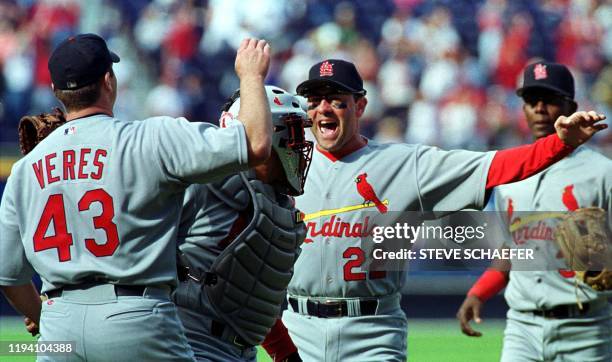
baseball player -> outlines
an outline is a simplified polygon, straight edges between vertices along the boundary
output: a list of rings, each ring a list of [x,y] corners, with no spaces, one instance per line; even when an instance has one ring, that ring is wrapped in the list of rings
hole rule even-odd
[[[238,117],[243,123],[222,130],[208,123],[190,122],[182,118],[157,117],[143,121],[121,121],[113,117],[113,107],[117,94],[117,81],[111,67],[120,57],[109,51],[103,38],[93,34],[81,34],[67,39],[56,48],[49,59],[49,67],[55,95],[65,106],[67,123],[55,130],[13,166],[0,206],[0,286],[14,306],[37,324],[40,320],[41,341],[75,341],[74,351],[66,360],[193,360],[193,353],[188,344],[174,305],[170,300],[170,290],[177,285],[176,262],[176,244],[179,216],[185,190],[191,183],[204,183],[260,164],[270,156],[271,118],[263,83],[269,67],[270,49],[264,40],[245,39],[238,50],[235,65],[243,93],[243,106]],[[30,280],[36,271],[43,281],[42,293],[48,298],[42,305]]]
[[[505,247],[526,247],[534,250],[535,258],[546,261],[549,267],[534,271],[510,271],[509,262],[497,262],[494,268],[488,269],[471,289],[457,314],[463,332],[469,336],[481,336],[468,323],[473,319],[480,324],[480,314],[484,303],[506,286],[505,297],[510,308],[503,341],[502,361],[612,361],[612,312],[606,295],[576,280],[575,272],[565,269],[565,264],[553,239],[554,233],[528,232],[536,227],[554,230],[558,219],[542,219],[538,224],[526,224],[513,232],[516,236],[520,230],[522,236]],[[521,182],[494,188],[490,203],[496,210],[507,211],[510,225],[516,226],[521,211],[565,212],[587,207],[598,207],[608,211],[608,218],[612,209],[612,161],[588,147],[580,146],[573,154],[544,171]],[[554,133],[553,122],[557,117],[570,114],[578,108],[574,100],[574,80],[569,70],[562,64],[539,62],[526,66],[523,85],[516,93],[524,99],[523,110],[534,138],[541,139]],[[521,269],[521,261],[512,262],[512,269]]]
[[[305,215],[307,234],[288,291],[288,309],[282,317],[302,358],[309,361],[388,361],[406,360],[406,318],[400,307],[400,284],[403,279],[401,271],[368,270],[371,246],[361,240],[371,232],[375,215],[392,215],[391,211],[435,211],[441,213],[468,208],[482,209],[487,201],[486,193],[497,185],[523,179],[541,170],[566,155],[596,132],[607,127],[598,123],[604,116],[592,112],[578,112],[569,117],[560,117],[555,124],[557,133],[541,139],[528,146],[496,152],[443,151],[433,147],[403,144],[380,144],[362,137],[358,130],[358,121],[368,104],[362,80],[353,64],[342,60],[328,59],[314,65],[309,72],[309,79],[297,86],[297,93],[307,97],[308,114],[313,123],[312,130],[317,142],[304,194],[296,198],[296,205]]]
[[[236,174],[216,183],[189,186],[185,195],[179,233],[182,274],[182,280],[174,296],[180,318],[186,330],[186,335],[198,361],[254,361],[257,352],[254,345],[262,344],[275,361],[300,361],[297,351],[280,319],[280,309],[286,297],[286,290],[300,246],[305,236],[305,227],[290,195],[301,195],[312,153],[312,142],[304,140],[304,126],[308,124],[308,119],[297,98],[278,87],[265,86],[273,121],[272,156],[263,164],[247,172]],[[220,123],[221,127],[231,127],[241,107],[238,91],[224,107]]]

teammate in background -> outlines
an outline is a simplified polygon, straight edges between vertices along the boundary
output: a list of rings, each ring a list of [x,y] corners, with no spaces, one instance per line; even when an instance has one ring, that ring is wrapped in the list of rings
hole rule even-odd
[[[247,172],[233,175],[221,181],[204,185],[191,185],[186,192],[179,231],[182,274],[178,274],[182,280],[174,296],[180,318],[186,330],[186,335],[198,361],[255,361],[257,349],[253,346],[261,343],[275,361],[300,361],[297,351],[280,319],[281,307],[286,297],[286,291],[300,247],[305,235],[305,227],[291,197],[301,194],[312,154],[312,142],[305,141],[304,128],[308,123],[308,119],[297,98],[277,87],[265,86],[273,119],[272,154],[268,161]],[[241,107],[238,91],[224,107],[220,123],[222,127],[230,127]],[[224,270],[233,270],[229,275]]]
[[[360,136],[358,122],[368,104],[362,80],[353,64],[345,61],[330,59],[316,64],[310,69],[309,79],[298,86],[297,93],[307,97],[308,114],[313,123],[312,130],[317,142],[304,194],[296,199],[298,209],[306,214],[307,234],[288,292],[289,309],[283,314],[283,320],[302,358],[309,361],[385,361],[406,359],[406,318],[400,307],[400,284],[403,279],[402,271],[368,270],[370,247],[362,238],[370,233],[373,216],[384,212],[388,217],[394,211],[436,211],[440,214],[468,208],[481,209],[486,203],[486,193],[495,186],[529,177],[570,153],[576,147],[606,126],[598,123],[604,116],[591,112],[582,112],[557,119],[556,126],[557,133],[524,147],[495,152],[443,151],[433,147],[403,144],[379,144]],[[367,203],[360,183],[369,184]]]
[[[485,272],[469,292],[457,314],[463,333],[469,336],[481,336],[480,332],[473,330],[469,323],[473,319],[479,324],[483,304],[507,285],[505,297],[510,308],[503,342],[502,361],[568,360],[575,361],[612,361],[612,310],[604,293],[599,293],[581,282],[577,286],[574,272],[563,269],[565,264],[553,239],[539,240],[527,238],[521,246],[534,249],[534,258],[546,261],[553,266],[558,266],[559,270],[546,269],[531,271],[520,271],[510,270],[510,261],[498,262]],[[573,154],[540,173],[520,182],[495,188],[490,201],[496,210],[508,211],[510,226],[515,220],[517,211],[565,212],[587,207],[600,207],[609,213],[612,208],[612,161],[587,146],[581,146]],[[531,132],[535,139],[542,139],[554,133],[553,123],[556,118],[569,115],[577,110],[577,105],[574,99],[574,81],[570,71],[562,64],[540,62],[525,67],[523,86],[517,90],[517,94],[524,99],[523,109]],[[547,220],[547,227],[554,231],[556,220]],[[515,261],[514,268],[520,268]],[[529,232],[523,235],[535,235]]]
[[[76,341],[73,359],[135,360],[193,360],[193,353],[187,342],[174,305],[170,300],[170,292],[176,285],[176,242],[179,216],[185,190],[191,183],[204,183],[261,164],[270,156],[271,118],[263,83],[269,67],[270,51],[264,40],[245,39],[238,50],[235,66],[243,94],[243,107],[238,117],[244,124],[222,129],[206,123],[191,123],[182,118],[157,117],[143,121],[126,121],[113,118],[113,108],[117,95],[117,82],[111,66],[120,58],[109,50],[103,38],[93,34],[81,34],[67,39],[55,49],[49,60],[53,91],[66,108],[68,122],[54,131],[13,166],[0,206],[0,286],[15,308],[40,326],[41,341]],[[37,272],[43,281],[42,293],[49,299],[42,304],[30,279]]]

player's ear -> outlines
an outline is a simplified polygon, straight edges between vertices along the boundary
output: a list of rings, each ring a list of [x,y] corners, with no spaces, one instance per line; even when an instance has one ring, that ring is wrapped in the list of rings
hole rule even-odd
[[[104,76],[104,85],[108,90],[112,90],[112,78],[113,76],[110,71],[108,72],[106,72]]]
[[[359,97],[356,101],[356,114],[357,118],[360,118],[363,114],[365,110],[367,104],[367,100],[365,96],[361,96],[363,97]]]

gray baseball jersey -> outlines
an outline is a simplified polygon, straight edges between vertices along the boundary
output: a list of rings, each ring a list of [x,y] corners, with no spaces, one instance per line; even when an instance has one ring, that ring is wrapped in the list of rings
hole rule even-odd
[[[184,191],[190,183],[204,183],[247,168],[246,136],[242,125],[221,129],[206,123],[191,123],[182,118],[157,117],[141,121],[124,122],[104,115],[96,115],[69,122],[53,132],[30,153],[14,165],[3,195],[0,211],[0,285],[15,285],[29,282],[35,271],[42,276],[44,291],[92,280],[100,280],[118,284],[139,285],[176,285],[176,238]]]
[[[307,235],[289,287],[289,294],[303,296],[341,298],[382,296],[399,292],[404,272],[396,271],[369,271],[362,268],[367,258],[361,243],[362,236],[371,231],[372,224],[368,216],[377,210],[402,211],[454,211],[466,208],[483,208],[485,201],[485,189],[489,166],[495,152],[445,151],[430,146],[401,144],[380,144],[369,140],[367,145],[340,160],[333,160],[319,150],[314,152],[312,163],[305,186],[305,194],[296,198],[298,209],[305,213]]]
[[[583,145],[571,155],[542,172],[520,182],[496,187],[492,194],[491,200],[497,210],[507,211],[510,215],[510,225],[515,220],[519,211],[565,212],[584,207],[599,207],[605,210],[612,210],[612,161],[604,156]],[[575,304],[577,300],[574,272],[568,271],[554,239],[554,230],[559,219],[552,218],[521,226],[515,233],[508,247],[527,247],[534,250],[534,258],[545,263],[539,268],[531,268],[527,271],[510,271],[510,281],[504,293],[510,307],[517,310],[526,310],[549,309],[558,305]],[[581,301],[586,302],[605,297],[582,283],[579,295]],[[517,260],[512,263],[519,269],[524,261]],[[530,232],[529,228],[539,228],[540,232]],[[608,216],[612,221],[612,213],[608,212]]]
[[[510,280],[505,292],[505,297],[510,309],[506,326],[501,361],[508,362],[519,360],[582,361],[609,361],[612,357],[611,341],[612,317],[606,295],[598,292],[580,282],[576,283],[573,271],[567,269],[552,235],[558,221],[550,212],[564,212],[583,207],[600,207],[608,211],[612,210],[612,161],[583,145],[571,155],[542,172],[520,182],[496,187],[491,198],[491,204],[498,210],[507,211],[513,232],[506,246],[513,248],[526,247],[533,250],[536,264],[525,265],[526,261],[513,261],[513,269],[510,273]],[[547,310],[564,305],[577,306],[578,299],[583,304],[590,303],[586,316],[564,318],[546,318],[535,315],[529,311]],[[530,223],[521,224],[520,218],[526,219],[525,214],[518,211],[533,211],[548,212],[546,217]]]
[[[242,200],[238,199],[231,206],[210,190],[215,184],[207,185],[193,185],[186,189],[178,236],[179,247],[192,268],[197,269],[200,274],[209,270],[218,256],[237,234],[238,228],[246,226],[249,199],[247,194]],[[255,360],[256,348],[249,348],[242,350],[225,339],[212,335],[211,330],[212,320],[220,320],[207,298],[201,284],[189,279],[180,283],[173,297],[176,304],[181,321],[185,328],[185,333],[197,360],[221,360],[226,361],[249,360]]]
[[[485,189],[488,170],[495,152],[443,151],[430,146],[399,144],[380,144],[370,140],[366,146],[339,160],[335,160],[320,151],[315,151],[303,195],[297,198],[297,206],[305,215],[307,234],[289,289],[290,296],[298,300],[297,310],[292,304],[283,315],[283,320],[304,361],[406,361],[407,320],[399,304],[403,271],[368,270],[369,254],[361,239],[372,230],[372,216],[389,211],[453,211],[465,208],[483,208],[485,201]],[[345,298],[348,317],[338,318],[319,318],[307,315],[307,303],[312,298],[327,300],[334,298]],[[362,314],[360,301],[377,296],[377,305],[375,315]]]
[[[250,171],[250,185],[255,195],[253,199],[240,174],[234,175],[220,182],[203,185],[193,185],[186,190],[179,232],[180,249],[190,269],[190,276],[202,277],[207,271],[224,269],[213,269],[215,261],[219,260],[228,249],[241,250],[240,255],[244,255],[244,247],[251,245],[256,240],[257,249],[254,254],[244,258],[236,256],[236,261],[243,266],[245,261],[253,266],[272,261],[276,263],[265,267],[265,275],[253,272],[253,280],[240,274],[238,283],[250,286],[250,291],[241,290],[234,280],[221,288],[224,294],[250,294],[249,307],[237,319],[227,320],[220,313],[224,313],[218,301],[215,309],[215,291],[194,281],[190,278],[180,284],[174,296],[181,319],[186,329],[186,334],[198,360],[240,361],[253,360],[256,354],[255,348],[241,348],[232,342],[236,336],[245,335],[250,338],[263,338],[269,332],[268,319],[275,320],[280,316],[280,308],[286,294],[286,285],[291,274],[283,275],[281,265],[286,265],[290,272],[296,254],[289,253],[279,254],[274,247],[281,239],[283,245],[293,238],[302,241],[304,233],[304,224],[290,218],[294,229],[289,228],[281,220],[288,215],[297,215],[291,198],[278,192],[274,187],[255,180],[255,173]],[[255,229],[253,220],[259,220],[264,209],[269,210],[269,206],[263,205],[264,197],[273,204],[275,219]],[[252,328],[242,326],[242,319],[257,326],[256,331],[258,335],[254,337]],[[259,297],[257,284],[265,285],[265,299]],[[213,327],[213,323],[222,323],[224,331],[213,333],[218,327]],[[276,302],[270,296],[282,290]],[[218,275],[216,284],[228,275]],[[299,244],[294,243],[292,249],[296,251]],[[241,268],[232,264],[234,272]],[[284,287],[274,287],[284,283]],[[250,236],[259,233],[263,236]],[[233,305],[231,300],[226,304]]]

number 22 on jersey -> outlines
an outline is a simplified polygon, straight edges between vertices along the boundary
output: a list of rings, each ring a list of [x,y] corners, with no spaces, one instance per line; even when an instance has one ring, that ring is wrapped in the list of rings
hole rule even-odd
[[[360,269],[366,260],[365,251],[359,247],[353,247],[348,247],[343,253],[343,258],[348,259],[343,267],[344,281],[354,281],[365,280],[367,275],[367,271],[354,271],[354,269]],[[369,279],[380,279],[386,277],[386,273],[384,270],[369,270]],[[376,264],[375,262],[370,265],[375,269],[376,269]]]
[[[71,245],[73,245],[73,239],[72,234],[68,232],[68,228],[65,208],[63,194],[54,194],[49,196],[43,212],[33,237],[34,252],[36,252],[52,249],[57,249],[58,257],[60,262],[65,262],[71,260]],[[93,227],[96,229],[103,229],[106,235],[106,242],[101,244],[91,237],[84,240],[86,248],[97,257],[112,256],[120,244],[118,236],[117,227],[113,220],[115,214],[112,197],[102,188],[87,191],[77,204],[79,212],[88,211],[94,202],[100,203],[102,211],[100,215],[93,217]],[[45,236],[51,224],[53,224],[54,235]]]

